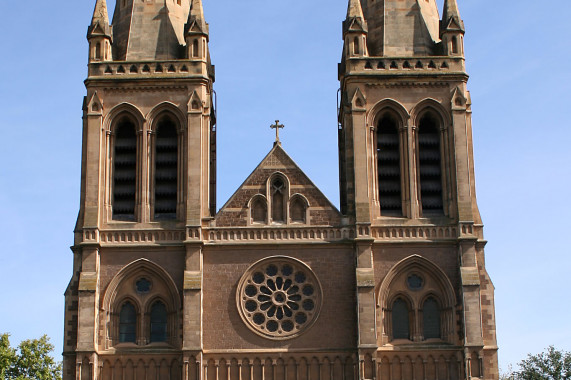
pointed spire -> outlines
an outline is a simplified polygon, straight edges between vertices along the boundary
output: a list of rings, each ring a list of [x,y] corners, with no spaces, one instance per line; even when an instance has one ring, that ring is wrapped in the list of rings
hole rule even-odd
[[[364,21],[364,17],[361,5],[360,0],[349,0],[348,8],[347,13],[347,19],[356,18],[360,18]]]
[[[343,23],[343,35],[345,36],[348,32],[367,33],[367,23],[364,16],[361,4],[361,0],[349,0],[348,4],[347,15],[346,19]]]
[[[96,0],[96,4],[95,6],[91,24],[88,30],[88,37],[97,34],[101,34],[110,37],[111,35],[111,31],[109,23],[108,12],[107,7],[106,0]]]
[[[96,3],[93,16],[91,25],[93,26],[97,24],[98,23],[101,25],[107,25],[109,24],[108,17],[108,13],[107,9],[106,0],[97,0]]]
[[[464,25],[462,20],[460,16],[459,9],[457,4],[457,0],[445,0],[442,20],[445,28],[447,28],[451,20],[455,22],[461,30],[464,30]]]
[[[208,26],[205,21],[202,0],[190,0],[190,8],[188,20],[186,26],[186,33],[188,34],[189,32],[194,33],[199,32],[196,30],[192,30],[193,26],[198,28],[203,34],[208,34]]]

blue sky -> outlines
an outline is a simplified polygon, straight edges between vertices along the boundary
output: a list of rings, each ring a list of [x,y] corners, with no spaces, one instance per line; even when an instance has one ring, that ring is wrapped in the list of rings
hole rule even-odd
[[[487,266],[496,287],[496,308],[501,367],[552,345],[571,351],[571,311],[568,281],[571,264],[571,253],[568,247],[571,175],[569,142],[571,135],[568,113],[571,82],[571,38],[568,30],[569,0],[531,1],[458,0],[467,31],[465,45],[472,97],[476,170],[479,205],[485,223]],[[81,110],[87,59],[86,31],[92,15],[94,0],[52,2],[34,0],[4,2],[1,32],[0,128],[2,132],[0,180],[0,303],[0,332],[11,332],[13,343],[47,333],[61,353],[63,333],[63,293],[71,276],[73,229],[79,205],[81,134]],[[338,205],[336,112],[337,64],[341,55],[341,23],[346,13],[346,0],[266,1],[205,0],[204,9],[211,28],[211,54],[217,71],[218,117],[218,207],[222,205],[271,148],[275,133],[268,126],[277,118],[287,126],[281,134],[284,148],[333,202]]]

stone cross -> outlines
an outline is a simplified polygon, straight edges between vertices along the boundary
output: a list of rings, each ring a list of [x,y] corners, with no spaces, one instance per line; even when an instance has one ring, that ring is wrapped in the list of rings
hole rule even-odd
[[[285,126],[281,124],[279,124],[279,120],[276,120],[275,123],[275,125],[272,125],[269,127],[276,130],[276,143],[280,143],[279,134],[279,129],[283,129]]]

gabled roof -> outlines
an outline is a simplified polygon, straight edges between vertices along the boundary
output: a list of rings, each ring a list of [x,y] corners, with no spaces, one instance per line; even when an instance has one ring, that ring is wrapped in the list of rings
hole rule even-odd
[[[290,199],[296,196],[304,198],[308,202],[309,218],[305,226],[337,226],[341,224],[341,214],[337,209],[317,187],[285,151],[278,142],[218,212],[215,217],[217,227],[232,227],[249,225],[248,220],[248,209],[250,201],[255,195],[266,197],[267,193],[267,182],[275,173],[279,173],[287,178],[289,182],[289,193]]]

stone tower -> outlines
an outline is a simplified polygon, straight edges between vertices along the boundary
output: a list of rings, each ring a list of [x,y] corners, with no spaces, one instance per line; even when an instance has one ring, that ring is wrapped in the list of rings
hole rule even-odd
[[[112,378],[98,372],[103,363],[115,363],[116,356],[105,356],[100,353],[117,352],[117,345],[147,345],[146,355],[154,360],[152,365],[180,365],[185,357],[182,353],[201,348],[196,334],[179,331],[180,320],[199,320],[200,302],[192,291],[182,294],[181,286],[184,271],[199,271],[200,263],[196,256],[199,228],[215,213],[216,175],[216,142],[213,94],[214,72],[208,49],[209,30],[203,15],[201,0],[183,0],[153,1],[117,0],[112,25],[109,25],[106,0],[97,0],[92,22],[88,29],[89,61],[83,115],[81,202],[75,233],[74,253],[74,274],[66,293],[66,329],[64,343],[64,379],[93,379]],[[134,316],[140,320],[146,318],[159,328],[137,325],[134,330],[123,329],[117,325]],[[124,302],[123,314],[113,306],[115,302]],[[167,274],[171,268],[181,268],[178,274]],[[147,300],[145,295],[156,296],[155,300]],[[168,329],[161,323],[166,318]],[[130,365],[138,365],[134,357]]]
[[[216,143],[214,99],[214,68],[210,62],[209,35],[201,0],[118,0],[111,25],[105,0],[97,0],[88,33],[89,61],[83,119],[81,201],[73,248],[74,271],[65,296],[64,380],[414,380],[498,379],[492,285],[484,265],[482,225],[476,203],[470,117],[471,112],[463,50],[464,26],[455,0],[447,0],[441,21],[434,0],[351,0],[343,26],[344,50],[339,72],[342,95],[339,136],[341,207],[339,212],[284,150],[278,137],[269,152],[227,202],[216,211]]]
[[[446,0],[441,21],[435,0],[350,0],[347,17],[343,25],[344,49],[339,71],[342,97],[339,113],[340,190],[342,212],[351,218],[358,234],[356,238],[359,353],[360,360],[374,360],[374,370],[364,376],[380,379],[473,378],[498,379],[493,286],[485,268],[482,223],[476,201],[472,138],[471,105],[463,47],[464,27],[456,0]],[[432,310],[439,310],[439,318],[432,317]]]

